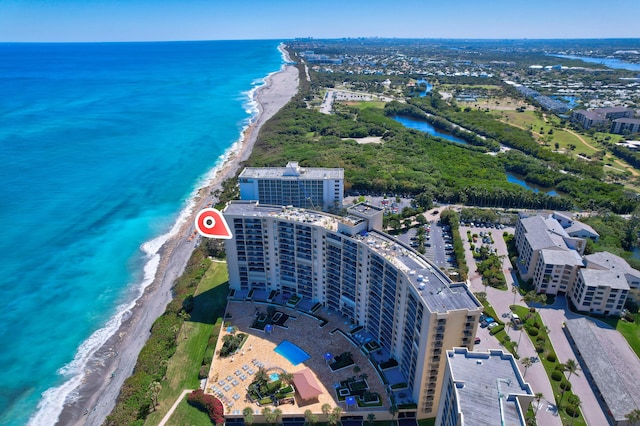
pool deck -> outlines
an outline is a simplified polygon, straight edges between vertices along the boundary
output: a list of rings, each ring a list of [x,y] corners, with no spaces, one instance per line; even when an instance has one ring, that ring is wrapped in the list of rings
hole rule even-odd
[[[289,373],[294,373],[308,367],[312,370],[323,392],[314,401],[301,401],[296,392],[296,403],[277,406],[284,415],[296,415],[303,416],[306,409],[319,414],[323,404],[329,404],[332,408],[339,405],[345,414],[349,414],[376,412],[378,418],[382,418],[388,412],[390,405],[385,387],[374,368],[369,361],[352,342],[341,333],[332,331],[339,329],[347,333],[350,329],[350,322],[344,317],[334,311],[321,310],[315,313],[329,322],[322,328],[318,320],[303,313],[283,306],[274,306],[277,310],[292,316],[286,323],[287,329],[275,326],[269,335],[263,331],[249,328],[255,318],[256,309],[266,313],[267,304],[247,301],[229,301],[227,307],[227,322],[249,336],[241,352],[232,357],[222,358],[216,353],[213,360],[206,385],[206,393],[213,393],[212,386],[220,391],[225,409],[225,416],[241,418],[244,407],[251,407],[258,416],[264,408],[248,401],[246,390],[261,363],[268,372],[272,368],[276,373],[282,369]],[[383,406],[362,408],[352,407],[347,408],[344,401],[338,401],[333,385],[352,376],[358,376],[365,373],[370,391],[379,393]],[[273,349],[284,340],[292,342],[310,355],[309,359],[295,366]],[[355,364],[338,371],[332,372],[324,359],[324,354],[328,352],[335,356],[347,351],[352,353]],[[217,346],[218,350],[222,347],[222,337],[228,333],[226,327],[222,327]],[[357,373],[352,370],[356,364],[362,370]],[[273,410],[275,406],[267,405]]]

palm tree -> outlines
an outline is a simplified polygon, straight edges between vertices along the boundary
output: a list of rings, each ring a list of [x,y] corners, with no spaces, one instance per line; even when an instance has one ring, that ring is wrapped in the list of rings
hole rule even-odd
[[[257,382],[259,388],[266,384],[269,378],[265,368],[264,367],[260,367],[256,373],[254,377],[254,381]]]
[[[544,394],[542,392],[538,392],[536,393],[535,394],[535,399],[537,402],[534,416],[535,414],[537,417],[537,414],[540,404],[541,399],[544,398]]]
[[[576,417],[580,417],[578,412],[579,408],[582,403],[581,399],[576,395],[574,395],[573,404],[574,410],[575,410],[573,414],[571,416],[571,421],[570,426],[573,426],[574,421]]]
[[[262,414],[265,418],[265,421],[270,424],[271,416],[271,409],[268,407],[264,407],[262,410]]]
[[[253,409],[250,407],[245,407],[243,410],[244,423],[249,426],[250,426],[254,423],[255,417],[254,419]]]
[[[326,403],[322,405],[321,408],[322,413],[326,416],[331,412],[331,408],[330,404]]]
[[[328,416],[328,423],[333,426],[336,426],[339,422],[340,424],[340,419],[342,410],[340,406],[336,406]]]
[[[526,357],[522,359],[522,364],[525,369],[525,371],[523,377],[523,378],[526,377],[527,370],[533,365],[533,362],[530,357]]]
[[[310,409],[306,409],[304,413],[305,418],[305,422],[309,424],[309,425],[313,425],[315,423],[314,419],[315,415],[313,413]]]
[[[282,415],[282,410],[278,408],[277,408],[273,410],[272,414],[274,422],[275,423],[277,424],[278,422],[279,417]]]
[[[293,374],[286,372],[284,372],[279,374],[279,378],[280,378],[282,384],[287,385],[293,384]]]
[[[637,423],[640,422],[640,411],[639,409],[635,409],[625,415],[625,418],[628,420],[629,426],[633,426]]]
[[[375,421],[376,417],[374,413],[369,413],[367,416],[367,420],[368,426],[373,426],[373,425]]]
[[[577,371],[578,371],[582,370],[579,368],[577,361],[573,359],[569,359],[564,365],[564,371],[570,372],[568,377],[567,380],[569,380],[572,374],[576,374],[577,376]]]
[[[392,421],[397,424],[396,420],[396,416],[398,412],[399,411],[397,406],[394,404],[392,404],[389,409],[389,412],[392,416]]]

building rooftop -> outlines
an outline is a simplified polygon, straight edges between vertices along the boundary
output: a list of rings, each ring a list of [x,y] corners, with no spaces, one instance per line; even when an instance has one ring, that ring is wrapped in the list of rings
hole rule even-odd
[[[587,268],[592,268],[597,269],[598,266],[605,269],[615,271],[621,272],[624,274],[629,274],[640,277],[640,271],[631,267],[623,258],[609,252],[599,252],[588,255],[584,257],[587,262]]]
[[[520,373],[512,355],[504,353],[500,350],[492,350],[488,352],[470,352],[465,348],[456,348],[452,351],[447,351],[447,361],[455,386],[458,398],[459,407],[465,419],[465,424],[482,425],[526,425],[525,420],[522,414],[527,409],[526,400],[522,407],[516,396],[526,396],[533,397],[533,392],[529,384],[525,382]]]
[[[616,289],[629,290],[629,286],[623,273],[608,270],[586,269],[580,269],[579,274],[581,275],[586,286],[595,287],[609,287]]]
[[[368,246],[370,250],[387,260],[403,273],[414,286],[432,312],[445,312],[458,309],[477,309],[481,306],[464,283],[454,283],[441,271],[423,256],[404,243],[378,231],[359,233],[349,237]],[[321,227],[337,233],[340,223],[354,226],[364,220],[354,216],[341,217],[331,214],[296,208],[268,205],[261,205],[254,201],[233,201],[227,205],[224,211],[224,215],[231,215],[253,217],[272,217]]]
[[[573,233],[582,231],[586,231],[591,234],[596,236],[600,236],[599,235],[590,225],[577,221],[573,221],[571,225],[569,227],[565,228],[565,230],[569,235]]]
[[[534,250],[556,247],[564,249],[569,249],[564,239],[569,237],[558,221],[552,218],[540,216],[533,216],[527,218],[521,219],[522,224],[526,232],[526,237],[533,251]]]
[[[610,342],[596,324],[585,318],[567,319],[565,323],[566,329],[570,336],[588,371],[614,418],[618,421],[624,420],[626,414],[640,406],[640,362],[637,357],[625,356],[618,347]],[[629,362],[635,357],[635,362]]]
[[[308,168],[300,167],[298,162],[289,162],[286,167],[247,167],[240,173],[239,178],[272,179],[286,179],[294,180],[298,179],[309,180],[326,180],[344,179],[344,169],[340,168]]]
[[[572,250],[565,250],[554,248],[548,249],[542,249],[541,252],[543,263],[549,265],[560,265],[583,266],[583,261],[580,255],[576,251]]]

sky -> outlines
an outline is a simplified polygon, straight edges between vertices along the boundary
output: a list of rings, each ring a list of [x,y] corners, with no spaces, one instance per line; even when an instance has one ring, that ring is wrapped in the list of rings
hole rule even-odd
[[[275,39],[290,39],[298,37],[331,38],[354,37],[427,38],[507,38],[511,39],[564,38],[640,38],[640,0],[619,0],[613,3],[600,0],[321,0],[314,1],[296,0],[0,0],[0,42],[210,40]]]

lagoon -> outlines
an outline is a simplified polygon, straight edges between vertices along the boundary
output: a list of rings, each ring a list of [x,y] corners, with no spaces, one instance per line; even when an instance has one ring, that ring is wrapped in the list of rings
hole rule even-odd
[[[517,175],[509,172],[506,172],[508,182],[517,184],[518,185],[534,192],[534,193],[543,192],[550,196],[558,196],[558,193],[554,190],[550,190],[533,184],[529,184]]]
[[[563,58],[581,60],[585,62],[605,65],[607,67],[615,69],[624,69],[634,71],[640,71],[640,64],[632,63],[613,58],[607,58],[587,57],[581,56],[567,55],[553,54],[552,56]]]
[[[454,142],[461,144],[467,145],[468,143],[462,139],[445,132],[441,131],[437,129],[429,123],[425,121],[411,118],[404,116],[394,116],[393,119],[408,128],[418,130],[427,133],[432,136],[442,138]]]

